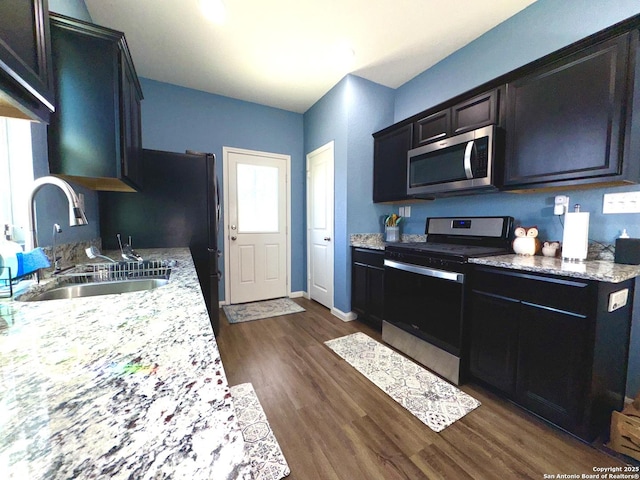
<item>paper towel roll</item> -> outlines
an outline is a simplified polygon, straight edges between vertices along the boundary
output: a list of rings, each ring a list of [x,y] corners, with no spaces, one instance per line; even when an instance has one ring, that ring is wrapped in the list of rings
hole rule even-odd
[[[568,212],[565,214],[562,250],[562,258],[568,260],[578,261],[587,259],[588,247],[589,212]]]

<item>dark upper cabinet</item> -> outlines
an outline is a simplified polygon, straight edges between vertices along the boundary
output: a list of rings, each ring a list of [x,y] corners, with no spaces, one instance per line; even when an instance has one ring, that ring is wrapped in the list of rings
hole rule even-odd
[[[620,309],[608,312],[610,294],[628,288],[631,299],[635,282],[631,280],[615,284],[479,266],[473,272],[469,322],[469,373],[475,378],[499,390],[518,404],[589,442],[607,429],[611,411],[623,407],[629,347],[632,305],[628,303]]]
[[[503,88],[495,88],[458,103],[450,107],[427,115],[414,122],[414,132],[413,147],[417,147],[437,140],[462,133],[493,124],[498,124],[499,117],[500,98]]]
[[[48,4],[46,0],[1,0],[0,5],[0,114],[4,116],[27,118],[48,122],[50,112],[54,110],[54,96],[50,69],[51,65]]]
[[[631,105],[633,61],[637,43],[637,32],[633,31],[592,46],[547,64],[534,72],[507,84],[507,114],[506,143],[507,149],[504,172],[504,184],[506,188],[569,186],[580,184],[627,181],[637,167],[625,164],[638,163],[638,158],[625,158],[625,133],[628,110]]]
[[[414,127],[414,133],[413,146],[417,146],[431,142],[449,136],[451,131],[451,113],[449,108],[426,116],[415,122]]]
[[[374,134],[373,188],[373,202],[379,202],[396,201],[408,198],[407,193],[407,153],[412,147],[412,134],[413,128],[412,124],[406,124],[389,131],[387,130]]]
[[[57,99],[57,111],[52,115],[49,127],[49,161],[51,173],[66,177],[93,190],[132,191],[140,187],[140,159],[141,147],[140,108],[142,93],[123,33],[60,15],[51,14],[51,31],[54,83]]]

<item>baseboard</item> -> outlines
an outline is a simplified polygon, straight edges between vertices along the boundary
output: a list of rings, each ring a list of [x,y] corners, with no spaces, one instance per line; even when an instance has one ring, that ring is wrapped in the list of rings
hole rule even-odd
[[[307,298],[309,297],[306,297],[306,293],[302,291],[297,291],[295,292],[290,292],[289,297],[290,298],[299,298],[303,297]]]
[[[346,313],[334,307],[331,309],[331,313],[338,318],[345,322],[353,321],[357,318],[357,314],[354,312],[350,312]]]

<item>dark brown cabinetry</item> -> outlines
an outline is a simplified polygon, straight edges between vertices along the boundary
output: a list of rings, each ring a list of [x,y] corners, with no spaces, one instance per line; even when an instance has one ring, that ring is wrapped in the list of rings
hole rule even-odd
[[[628,108],[633,104],[630,100],[634,62],[630,62],[637,43],[637,32],[630,32],[553,61],[525,76],[509,83],[507,89],[507,152],[505,164],[504,184],[506,188],[563,186],[607,182],[623,182],[628,179],[630,158],[625,161],[625,132]]]
[[[374,135],[373,195],[373,202],[383,202],[407,199],[407,153],[412,147],[412,134],[413,128],[410,123],[391,130],[386,130]]]
[[[485,126],[498,123],[498,112],[500,96],[503,89],[496,88],[458,103],[444,110],[431,113],[415,122],[413,146],[416,147],[433,141],[462,133]]]
[[[612,312],[608,312],[609,294],[629,288],[629,299],[633,296],[633,280],[614,284],[547,275],[540,275],[489,267],[476,267],[474,271],[470,310],[470,340],[469,371],[472,376],[501,391],[520,405],[589,442],[606,431],[611,411],[621,408],[624,400],[631,316],[631,303]]]
[[[140,158],[141,148],[140,105],[142,93],[123,33],[56,14],[51,14],[51,30],[54,82],[57,98],[57,111],[52,115],[49,127],[49,160],[51,172],[68,178],[75,182],[96,190],[133,191],[140,186]]]
[[[51,63],[48,4],[46,0],[3,0],[0,4],[0,114],[4,116],[29,118],[47,122],[50,113],[54,108],[54,97],[50,72]]]
[[[352,310],[357,313],[359,319],[381,330],[384,307],[384,270],[383,266],[384,260],[384,252],[360,248],[352,248]]]

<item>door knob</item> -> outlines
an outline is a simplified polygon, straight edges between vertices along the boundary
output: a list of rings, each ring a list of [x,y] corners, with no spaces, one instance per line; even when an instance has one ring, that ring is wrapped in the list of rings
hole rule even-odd
[[[329,237],[324,237],[324,241],[329,241],[332,239]]]
[[[234,241],[238,238],[236,236],[232,236],[231,239],[232,240]]]
[[[231,230],[236,230],[236,225],[231,225]]]

